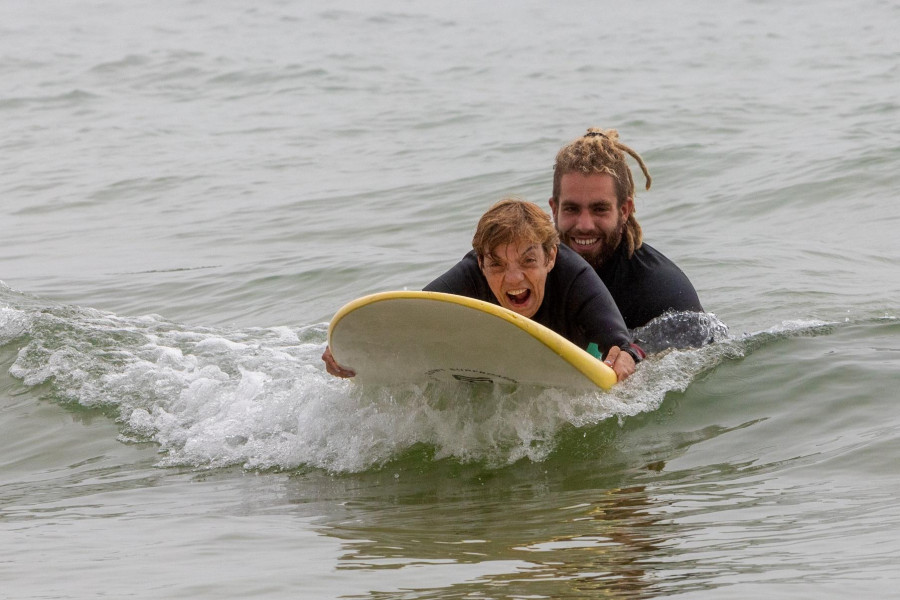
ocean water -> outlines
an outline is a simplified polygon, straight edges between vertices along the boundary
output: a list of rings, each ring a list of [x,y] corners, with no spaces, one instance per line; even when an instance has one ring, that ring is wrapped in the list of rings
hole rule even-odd
[[[896,182],[900,153],[900,4],[884,1],[633,3],[413,3],[168,0],[157,2],[0,2],[0,582],[1,598],[735,598],[891,598],[900,582],[900,413],[896,408],[900,378],[900,211]],[[571,395],[557,390],[474,391],[403,386],[368,389],[325,375],[321,362],[329,319],[341,305],[365,293],[421,287],[465,254],[478,216],[494,201],[512,194],[547,205],[555,151],[591,126],[612,127],[645,158],[654,180],[650,191],[638,184],[637,211],[647,242],[673,258],[691,277],[712,320],[728,326],[717,342],[701,349],[655,354],[610,394]]]

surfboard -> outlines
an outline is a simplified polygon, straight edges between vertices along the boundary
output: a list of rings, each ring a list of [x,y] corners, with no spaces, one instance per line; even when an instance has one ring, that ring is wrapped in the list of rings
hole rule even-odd
[[[340,364],[356,372],[355,381],[364,384],[394,385],[402,383],[453,382],[529,385],[576,390],[609,389],[618,379],[610,367],[549,328],[498,305],[466,297],[436,292],[412,291],[394,291],[368,295],[348,303],[337,312],[329,324],[328,342],[335,360]]]

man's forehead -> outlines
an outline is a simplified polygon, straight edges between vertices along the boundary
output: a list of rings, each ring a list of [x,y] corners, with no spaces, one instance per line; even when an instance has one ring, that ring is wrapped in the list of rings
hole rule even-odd
[[[560,191],[562,196],[567,193],[576,194],[583,194],[587,192],[590,196],[596,197],[614,195],[616,194],[616,187],[615,180],[611,175],[604,173],[591,173],[571,172],[563,175],[560,181]]]

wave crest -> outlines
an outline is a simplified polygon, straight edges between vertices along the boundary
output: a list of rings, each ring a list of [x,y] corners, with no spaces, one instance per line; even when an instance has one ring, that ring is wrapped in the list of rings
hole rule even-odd
[[[643,362],[634,376],[608,393],[571,394],[559,390],[438,384],[369,388],[327,376],[319,361],[326,339],[326,325],[229,330],[191,327],[169,322],[156,315],[129,318],[72,306],[7,307],[0,308],[0,345],[22,345],[8,372],[30,386],[38,386],[48,400],[110,410],[121,424],[121,442],[155,442],[161,451],[160,465],[211,468],[237,465],[250,469],[319,468],[334,472],[355,472],[378,467],[419,447],[430,460],[480,461],[489,466],[502,466],[523,459],[542,461],[553,452],[563,432],[656,410],[670,391],[683,391],[700,374],[726,360],[744,355],[768,339],[824,326],[820,323],[793,324],[737,339],[725,337],[698,349],[668,349]],[[718,339],[725,335],[710,317],[710,329]]]

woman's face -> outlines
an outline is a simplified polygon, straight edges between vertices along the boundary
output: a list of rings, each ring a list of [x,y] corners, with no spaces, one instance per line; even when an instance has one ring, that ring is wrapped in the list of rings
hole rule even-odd
[[[490,288],[500,305],[530,319],[536,314],[543,301],[547,276],[554,266],[557,253],[555,246],[547,256],[540,244],[524,242],[519,244],[513,243],[500,245],[494,249],[493,253],[485,256],[480,266]]]

